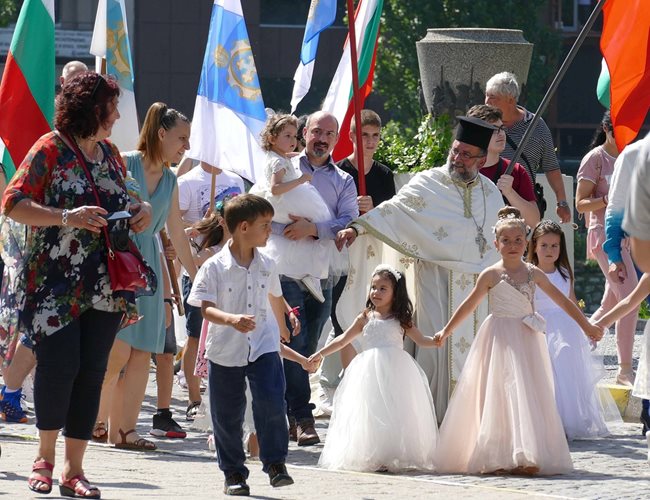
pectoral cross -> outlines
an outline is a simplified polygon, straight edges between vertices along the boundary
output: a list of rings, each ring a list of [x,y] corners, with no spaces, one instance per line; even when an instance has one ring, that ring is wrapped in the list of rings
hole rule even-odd
[[[479,253],[481,258],[483,258],[486,252],[488,247],[488,243],[486,239],[483,234],[483,229],[479,226],[477,229],[477,234],[475,238],[475,241],[478,247]]]

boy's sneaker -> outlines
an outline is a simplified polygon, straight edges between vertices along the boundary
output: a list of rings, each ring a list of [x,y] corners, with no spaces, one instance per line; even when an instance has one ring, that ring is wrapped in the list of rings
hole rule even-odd
[[[268,472],[270,483],[272,487],[278,487],[287,486],[295,483],[288,473],[286,467],[284,463],[279,463],[277,464],[271,464],[269,467]]]
[[[302,283],[307,289],[314,298],[323,304],[325,302],[325,298],[322,291],[320,280],[312,276],[306,276],[301,279]]]
[[[232,473],[226,477],[224,485],[224,494],[232,496],[250,496],[250,489],[245,479],[242,474],[238,473]]]
[[[185,438],[187,434],[173,418],[170,410],[160,410],[155,414],[153,416],[153,426],[150,432],[150,434],[157,437],[176,438],[180,439]]]
[[[6,392],[6,387],[3,387],[0,393],[0,418],[8,423],[26,423],[28,420],[24,410],[21,406],[22,389],[12,392]]]

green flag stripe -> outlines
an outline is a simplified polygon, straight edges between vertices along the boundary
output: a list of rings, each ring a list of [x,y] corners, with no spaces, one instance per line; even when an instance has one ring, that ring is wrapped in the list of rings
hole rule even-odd
[[[358,56],[359,61],[358,65],[359,77],[359,84],[361,88],[366,81],[370,72],[373,55],[383,6],[383,0],[378,0],[376,6],[375,10],[364,32],[364,38],[361,44],[360,54]],[[352,100],[352,89],[350,89],[350,94],[349,99]]]
[[[53,127],[54,103],[55,59],[54,36],[54,23],[48,11],[41,0],[26,0],[18,19],[10,50],[15,60],[22,72],[32,94],[48,123]],[[43,51],[43,40],[51,40],[51,48],[45,55]],[[40,56],[35,56],[35,54],[44,54]],[[21,36],[15,36],[18,32]]]

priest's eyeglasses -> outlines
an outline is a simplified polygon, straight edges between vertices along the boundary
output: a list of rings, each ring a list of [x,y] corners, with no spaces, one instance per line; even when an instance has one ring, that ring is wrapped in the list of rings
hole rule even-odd
[[[471,155],[469,152],[465,151],[461,151],[456,148],[452,148],[450,151],[450,156],[453,158],[458,156],[459,157],[464,161],[472,159],[480,158],[486,156],[483,154],[475,155]]]

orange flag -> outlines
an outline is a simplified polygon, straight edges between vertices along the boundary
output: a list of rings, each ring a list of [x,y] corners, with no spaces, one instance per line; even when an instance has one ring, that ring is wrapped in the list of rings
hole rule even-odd
[[[601,51],[606,61],[610,75],[610,87],[611,115],[617,145],[620,151],[636,138],[650,106],[650,0],[607,0],[603,8],[604,20],[600,43]]]

